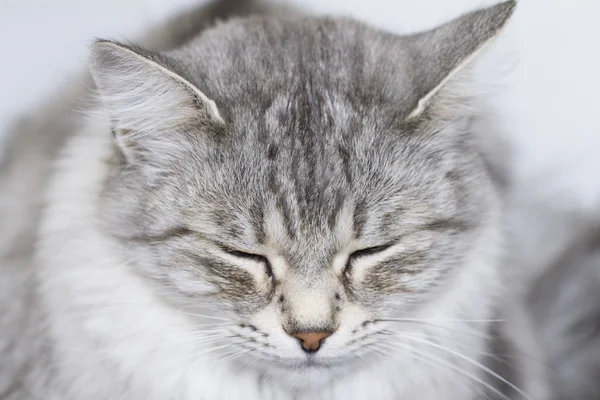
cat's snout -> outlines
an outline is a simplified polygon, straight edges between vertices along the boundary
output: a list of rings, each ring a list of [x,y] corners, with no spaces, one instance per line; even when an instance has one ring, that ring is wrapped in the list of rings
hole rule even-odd
[[[309,353],[313,353],[319,350],[323,341],[334,333],[330,331],[316,331],[314,332],[294,332],[289,334],[299,340],[302,348],[305,352]]]

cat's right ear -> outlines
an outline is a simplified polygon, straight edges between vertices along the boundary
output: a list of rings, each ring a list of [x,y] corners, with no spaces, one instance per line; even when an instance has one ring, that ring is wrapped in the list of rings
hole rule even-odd
[[[110,41],[99,40],[91,47],[91,71],[102,101],[109,110],[113,130],[121,143],[133,143],[145,136],[168,135],[170,131],[205,123],[223,123],[216,104],[170,66],[170,61],[164,57],[133,46],[129,46]]]
[[[414,74],[415,90],[412,109],[407,119],[417,118],[434,103],[435,99],[442,90],[455,76],[460,75],[482,50],[496,38],[511,17],[517,4],[515,0],[508,0],[490,7],[485,8],[468,13],[442,25],[435,29],[410,36],[405,39],[414,52]],[[450,103],[455,102],[458,97],[455,93],[445,93],[451,95]]]

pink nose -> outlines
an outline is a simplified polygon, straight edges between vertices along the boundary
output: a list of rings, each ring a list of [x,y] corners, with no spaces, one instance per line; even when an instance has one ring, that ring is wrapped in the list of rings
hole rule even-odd
[[[303,350],[309,353],[318,351],[324,339],[330,336],[334,332],[298,332],[296,333],[291,333],[291,337],[292,336],[298,339],[301,343]]]

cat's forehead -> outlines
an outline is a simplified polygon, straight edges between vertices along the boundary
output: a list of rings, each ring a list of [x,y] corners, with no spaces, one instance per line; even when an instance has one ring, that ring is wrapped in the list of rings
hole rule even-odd
[[[341,212],[346,209],[353,215],[347,229],[369,228],[365,221],[390,218],[405,209],[405,214],[426,215],[429,210],[440,210],[455,193],[450,178],[446,179],[440,148],[445,148],[444,157],[455,150],[443,145],[444,135],[428,136],[416,125],[402,123],[419,98],[415,89],[416,81],[411,49],[398,37],[375,30],[357,22],[337,19],[305,19],[251,18],[232,21],[209,30],[170,56],[180,64],[185,77],[216,103],[226,125],[222,167],[217,174],[204,174],[224,201],[213,207],[221,209],[217,214],[232,215],[242,204],[249,207],[240,219],[230,218],[229,224],[240,225],[233,230],[243,230],[244,221],[252,220],[260,224],[272,210],[281,217],[283,229],[293,238],[293,231],[328,233],[334,231]],[[251,209],[260,210],[260,216],[252,215]],[[221,163],[216,158],[211,164]]]
[[[228,156],[216,175],[212,173],[203,175],[216,190],[215,195],[221,201],[211,206],[214,215],[228,215],[227,220],[218,219],[218,226],[234,226],[231,231],[245,232],[244,226],[252,225],[258,237],[285,237],[291,240],[290,246],[299,250],[316,247],[311,238],[322,244],[323,237],[345,241],[350,237],[368,238],[376,235],[375,241],[399,235],[398,228],[410,229],[412,224],[422,223],[422,217],[433,218],[439,213],[440,218],[452,217],[455,210],[449,206],[455,202],[456,177],[444,177],[444,163],[432,157],[428,158],[418,151],[411,152],[409,141],[400,146],[388,137],[402,132],[379,131],[376,124],[349,124],[350,130],[313,121],[316,117],[309,115],[304,118],[306,126],[287,124],[275,129],[268,129],[259,121],[248,121],[245,133],[247,140],[241,135],[227,148]],[[357,133],[363,139],[353,140],[354,129]],[[402,227],[393,223],[404,220]],[[217,188],[214,182],[221,182]]]
[[[413,107],[414,83],[410,75],[412,53],[401,37],[377,30],[356,21],[337,18],[264,18],[256,17],[229,21],[208,30],[182,48],[169,55],[179,63],[187,79],[196,85],[226,113],[231,113],[233,108],[253,108],[258,112],[268,107],[276,94],[286,93],[289,98],[303,91],[309,86],[329,96],[329,100],[344,101],[359,107],[376,107],[381,104],[394,102],[397,113]]]

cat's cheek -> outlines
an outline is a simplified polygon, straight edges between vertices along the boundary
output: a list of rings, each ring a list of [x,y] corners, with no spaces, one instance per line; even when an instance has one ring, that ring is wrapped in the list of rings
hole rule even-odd
[[[364,277],[361,285],[368,291],[384,296],[388,296],[406,292],[410,290],[405,284],[402,274],[396,271],[385,268],[381,266],[376,266],[369,271]]]
[[[198,298],[209,299],[214,305],[226,310],[231,310],[239,317],[243,319],[247,318],[268,305],[270,303],[271,293],[273,285],[271,281],[260,276],[260,274],[253,274],[241,269],[233,269],[229,271],[220,271],[216,274],[214,269],[208,269],[200,276],[196,276],[195,282],[189,284],[199,288],[208,289],[208,291],[201,292],[197,292]]]
[[[191,271],[176,269],[171,269],[166,274],[171,283],[176,289],[187,297],[211,297],[218,293],[219,289],[218,287],[203,277],[199,277],[197,273],[192,273]]]
[[[348,303],[342,307],[338,315],[338,323],[339,327],[336,333],[339,337],[347,337],[347,342],[353,339],[358,335],[360,335],[361,329],[367,321],[371,321],[373,319],[373,315],[364,308],[358,304]]]
[[[414,301],[415,293],[413,289],[403,274],[387,270],[381,267],[376,266],[363,271],[358,277],[353,276],[346,279],[346,285],[349,296],[352,302],[359,305],[373,314],[379,314],[383,312],[387,312],[391,303],[397,308],[401,308]]]

